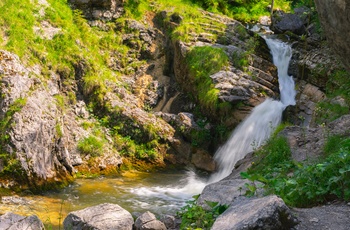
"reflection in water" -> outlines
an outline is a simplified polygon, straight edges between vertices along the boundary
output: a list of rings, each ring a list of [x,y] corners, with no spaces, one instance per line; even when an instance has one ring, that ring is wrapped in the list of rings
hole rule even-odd
[[[31,196],[12,198],[10,199],[4,198],[0,206],[0,213],[4,213],[8,211],[23,215],[37,215],[45,224],[53,229],[58,229],[69,212],[82,209],[91,206],[103,203],[114,203],[119,205],[130,212],[143,212],[148,210],[156,214],[175,214],[192,196],[200,193],[205,185],[206,178],[199,176],[192,171],[176,171],[171,172],[139,173],[127,173],[123,177],[113,178],[78,179],[72,184],[61,191],[47,193],[41,196]]]

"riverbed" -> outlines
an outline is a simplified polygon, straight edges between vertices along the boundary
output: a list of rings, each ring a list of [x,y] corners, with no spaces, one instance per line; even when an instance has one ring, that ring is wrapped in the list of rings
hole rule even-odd
[[[181,209],[192,196],[200,193],[206,184],[207,179],[206,175],[196,173],[192,170],[174,170],[170,171],[165,171],[148,173],[134,172],[125,172],[122,176],[116,177],[102,177],[87,179],[77,179],[69,186],[59,191],[52,191],[39,195],[34,195],[3,197],[0,206],[1,214],[10,211],[22,215],[37,215],[44,223],[47,229],[62,229],[62,222],[69,212],[82,209],[91,206],[103,203],[112,203],[117,204],[130,212],[144,212],[148,210],[158,215],[165,214],[170,214],[175,215],[177,211]]]

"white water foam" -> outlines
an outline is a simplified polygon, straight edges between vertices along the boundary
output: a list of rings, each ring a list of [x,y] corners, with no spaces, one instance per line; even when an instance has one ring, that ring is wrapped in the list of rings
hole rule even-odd
[[[273,57],[273,61],[278,69],[278,77],[280,86],[280,101],[273,100],[268,98],[262,103],[253,109],[250,115],[236,128],[227,142],[223,146],[219,148],[214,157],[218,165],[219,170],[210,177],[209,182],[210,183],[218,181],[229,175],[232,171],[237,161],[243,158],[248,153],[262,145],[269,137],[281,120],[283,110],[289,105],[295,105],[295,97],[296,93],[294,87],[294,82],[292,76],[288,76],[288,68],[292,53],[291,47],[289,45],[278,40],[265,38],[265,39]]]

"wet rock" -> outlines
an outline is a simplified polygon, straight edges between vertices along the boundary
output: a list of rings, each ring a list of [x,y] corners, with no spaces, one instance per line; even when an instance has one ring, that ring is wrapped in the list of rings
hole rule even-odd
[[[152,213],[148,211],[147,211],[137,218],[134,225],[136,230],[166,230],[167,228],[164,223],[156,219],[155,215]]]
[[[317,87],[311,84],[309,84],[304,81],[299,81],[296,99],[296,105],[292,107],[287,107],[285,114],[292,123],[297,125],[306,126],[314,126],[314,119],[315,111],[317,103],[323,101],[327,96]]]
[[[285,204],[282,199],[278,198],[278,197],[274,195],[261,198],[255,198],[251,199],[245,197],[241,197],[235,200],[229,208],[222,214],[217,218],[213,225],[211,229],[214,230],[224,230],[235,229],[239,230],[248,229],[259,229],[284,230],[290,229],[297,224],[297,220],[292,215],[289,209]]]
[[[207,152],[203,150],[199,149],[195,149],[191,157],[191,162],[196,168],[204,170],[210,172],[214,172],[215,168],[216,170],[216,165],[214,160],[212,156]]]
[[[68,214],[63,223],[65,229],[70,229],[74,230],[83,229],[94,229],[98,230],[109,229],[132,230],[133,228],[134,221],[131,214],[127,211],[116,204],[105,203],[95,206],[86,208],[82,210],[72,212]]]
[[[19,215],[9,212],[8,212],[3,215],[0,216],[0,229],[19,230],[24,230],[22,229],[31,230],[44,230],[45,228],[43,224],[36,215],[28,216],[23,216]]]

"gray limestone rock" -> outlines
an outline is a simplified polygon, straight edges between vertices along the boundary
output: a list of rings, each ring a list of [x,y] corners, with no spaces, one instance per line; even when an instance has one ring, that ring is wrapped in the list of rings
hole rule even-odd
[[[135,229],[138,230],[166,230],[167,228],[164,223],[156,219],[155,215],[152,213],[148,211],[147,211],[137,218],[135,222]]]
[[[258,229],[281,230],[285,230],[290,229],[297,224],[297,220],[292,215],[289,209],[285,204],[282,199],[278,198],[278,197],[274,195],[261,198],[250,198],[242,197],[234,201],[232,205],[222,214],[217,218],[213,225],[211,229],[214,230],[249,230]]]
[[[16,214],[9,212],[8,212],[3,215],[0,216],[0,229],[5,230],[44,230],[45,228],[43,224],[36,215],[27,216],[27,217]]]
[[[63,224],[65,229],[78,230],[88,229],[101,230],[110,230],[114,229],[123,230],[132,230],[133,228],[134,221],[131,214],[120,206],[116,204],[105,203],[91,207],[86,208],[82,210],[76,211],[69,213],[65,219]]]
[[[209,207],[206,203],[206,201],[215,202],[217,202],[222,205],[229,205],[238,197],[245,194],[246,190],[246,188],[245,184],[250,182],[248,180],[242,179],[233,179],[227,180],[223,180],[209,184],[204,188],[199,198],[198,199],[197,203],[205,208],[209,208]]]

